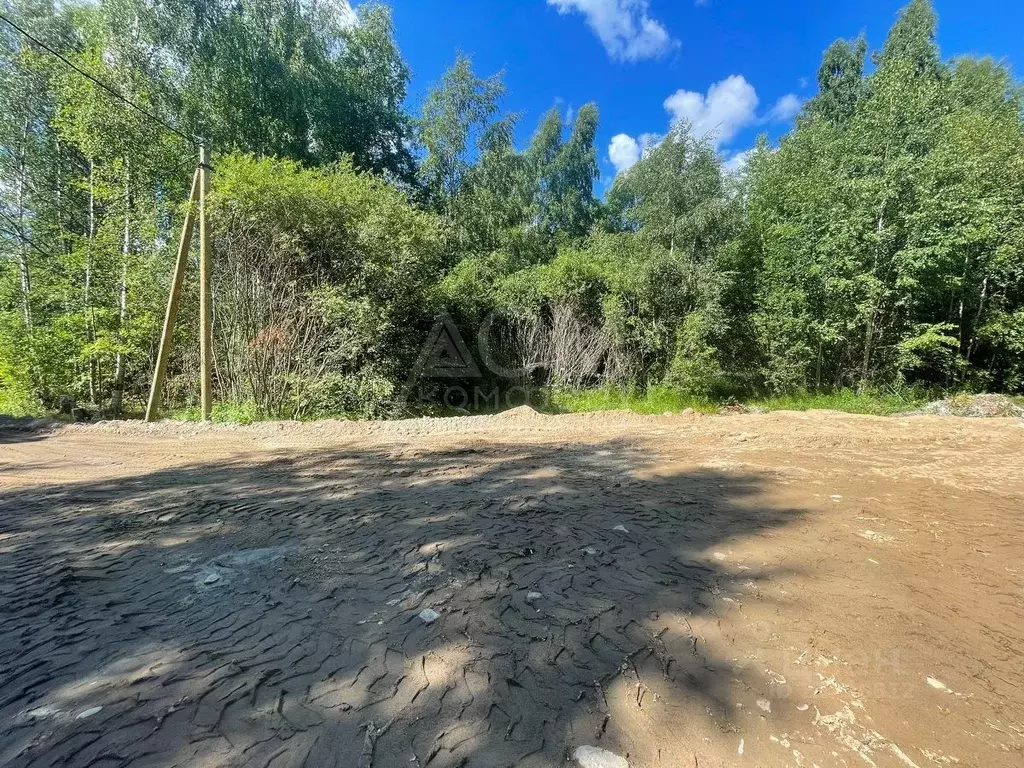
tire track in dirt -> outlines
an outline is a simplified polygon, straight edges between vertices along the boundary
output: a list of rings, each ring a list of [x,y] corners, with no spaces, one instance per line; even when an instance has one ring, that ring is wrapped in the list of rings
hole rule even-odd
[[[15,765],[558,765],[579,744],[595,744],[629,757],[631,765],[839,765],[1014,764],[1021,757],[1024,704],[1015,684],[1024,621],[1020,542],[1012,526],[1024,492],[1017,474],[1024,434],[1017,424],[928,419],[875,420],[775,415],[737,418],[477,419],[390,425],[263,425],[247,430],[127,425],[70,428],[36,441],[0,440],[7,488],[0,495],[0,762]],[[948,691],[927,688],[924,678],[939,663]],[[890,664],[875,657],[882,646],[902,655]]]

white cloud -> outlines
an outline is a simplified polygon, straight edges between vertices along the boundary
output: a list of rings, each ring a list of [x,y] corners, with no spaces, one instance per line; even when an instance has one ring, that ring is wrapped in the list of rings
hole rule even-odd
[[[798,114],[803,106],[802,100],[794,94],[788,94],[780,98],[766,114],[758,115],[759,98],[753,86],[741,75],[735,74],[711,85],[705,94],[681,89],[664,100],[664,106],[670,116],[670,126],[682,120],[688,121],[696,138],[709,138],[716,149],[721,151],[725,170],[735,173],[741,171],[749,160],[750,150],[740,152],[724,149],[744,128],[772,122],[786,122]],[[636,139],[626,134],[616,134],[609,146],[608,155],[618,174],[631,168],[665,137],[655,133],[642,133]]]
[[[300,6],[305,10],[311,10],[315,8],[326,12],[334,17],[340,27],[344,29],[355,26],[359,24],[359,17],[348,0],[300,0]]]
[[[664,135],[653,133],[642,133],[636,139],[626,134],[619,134],[613,137],[609,145],[608,154],[609,159],[616,168],[616,173],[624,172],[633,166],[663,140]]]
[[[561,15],[578,12],[584,15],[588,24],[603,44],[608,54],[613,60],[632,62],[660,57],[678,45],[663,25],[649,15],[649,0],[547,0],[548,5],[555,7]]]
[[[727,154],[723,164],[724,169],[731,173],[739,173],[745,168],[749,160],[752,150],[747,150],[739,152]]]
[[[641,156],[641,145],[637,140],[626,134],[619,134],[613,137],[609,145],[608,153],[609,159],[615,167],[617,173],[621,173],[627,170],[637,163]]]
[[[664,137],[664,134],[650,133],[642,133],[637,139],[641,149],[641,156],[645,156],[649,151],[659,144],[660,144]]]
[[[681,89],[666,99],[664,105],[671,115],[673,124],[681,120],[687,120],[691,125],[695,136],[699,138],[709,137],[716,147],[726,144],[748,125],[756,121],[756,113],[759,99],[753,86],[741,75],[733,75],[710,86],[706,94]]]
[[[800,112],[803,106],[802,100],[796,95],[791,93],[779,98],[768,115],[769,120],[775,122],[785,122],[790,120]]]

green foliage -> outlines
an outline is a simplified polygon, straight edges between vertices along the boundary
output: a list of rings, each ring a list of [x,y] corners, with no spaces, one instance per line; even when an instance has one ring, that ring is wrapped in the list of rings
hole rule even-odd
[[[598,121],[597,106],[588,103],[579,110],[567,138],[561,112],[554,108],[546,114],[528,148],[518,153],[512,143],[517,114],[496,118],[505,88],[499,74],[484,79],[474,75],[469,58],[461,55],[425,100],[418,133],[424,152],[420,175],[428,194],[429,204],[445,217],[450,266],[465,258],[476,259],[500,250],[515,269],[549,260],[559,244],[569,244],[585,238],[600,210],[592,189],[599,172],[595,144]]]
[[[214,423],[238,424],[245,425],[274,418],[262,411],[254,402],[218,402],[213,405],[211,418]],[[187,407],[174,409],[169,415],[172,420],[192,422],[202,422],[202,409],[197,405]]]
[[[559,235],[564,240],[578,239],[586,235],[596,216],[597,204],[593,194],[593,182],[600,175],[594,144],[598,123],[598,110],[595,104],[586,104],[578,112],[568,140],[563,141],[564,127],[561,112],[554,108],[546,115],[524,158],[531,175],[533,198],[529,218],[542,231],[552,236]]]
[[[939,323],[941,324],[920,327],[917,334],[901,342],[899,347],[900,357],[899,365],[902,371],[909,373],[929,370],[934,371],[938,380],[946,379],[954,367],[960,360],[957,355],[960,340],[948,334],[957,330],[953,323]]]
[[[180,94],[182,123],[220,149],[281,156],[318,164],[335,162],[343,155],[351,156],[356,167],[411,182],[414,174],[413,159],[407,147],[412,125],[402,110],[410,74],[396,44],[389,8],[372,3],[359,6],[357,19],[340,12],[336,4],[324,2],[297,3],[280,0],[174,0],[156,5],[135,0],[118,0],[127,10],[125,21],[141,20],[154,43],[164,50],[183,75],[175,85]]]
[[[218,161],[218,188],[210,197],[210,213],[217,221],[218,285],[219,311],[218,358],[231,362],[220,369],[219,386],[235,400],[252,401],[266,414],[304,416],[329,413],[380,415],[414,361],[420,340],[415,332],[431,314],[429,294],[440,276],[441,235],[434,216],[413,209],[401,193],[371,174],[355,172],[350,163],[308,170],[294,161],[262,159],[233,154]]]
[[[645,414],[663,414],[667,412],[679,413],[689,408],[702,413],[715,413],[719,406],[709,400],[684,394],[670,387],[651,387],[643,389],[635,387],[608,386],[600,388],[583,390],[556,389],[549,393],[548,410],[557,413],[567,413],[624,410]]]
[[[462,187],[464,178],[471,166],[470,153],[475,149],[485,149],[487,144],[499,141],[492,131],[491,121],[498,108],[498,102],[504,94],[504,86],[500,74],[483,79],[473,75],[470,58],[460,54],[453,65],[444,75],[440,84],[428,94],[423,106],[423,115],[418,124],[419,139],[426,152],[420,171],[424,183],[442,209],[450,209]]]
[[[715,148],[679,123],[615,180],[604,202],[596,197],[598,108],[588,103],[571,120],[556,108],[545,114],[526,147],[514,143],[519,115],[502,113],[502,76],[479,77],[461,54],[413,118],[403,110],[409,78],[386,6],[364,3],[353,16],[327,0],[190,0],[51,3],[17,0],[8,11],[82,69],[124,94],[150,115],[135,110],[6,29],[0,37],[0,411],[34,414],[69,396],[111,414],[140,412],[147,396],[196,152],[186,135],[201,134],[217,150],[209,205],[215,245],[214,319],[217,419],[391,416],[438,310],[450,311],[471,342],[486,328],[507,372],[485,370],[495,385],[554,385],[556,408],[623,407],[658,412],[738,397],[768,407],[828,407],[877,413],[899,411],[923,389],[1022,391],[1024,381],[1024,97],[1007,66],[987,58],[941,59],[931,2],[911,0],[866,71],[867,40],[837,41],[823,53],[816,94],[776,148],[761,139],[742,175],[726,174]],[[197,405],[198,323],[192,258],[164,399],[187,417]]]
[[[797,392],[765,398],[749,400],[745,404],[750,408],[768,411],[783,410],[796,411],[819,410],[830,410],[856,414],[884,416],[917,410],[927,402],[927,392],[910,391],[903,393],[888,393],[870,390],[857,392],[849,389],[828,393],[819,393]]]
[[[680,248],[691,262],[702,263],[713,257],[716,248],[729,234],[729,205],[725,198],[720,161],[707,139],[694,140],[688,125],[680,123],[636,165],[617,179],[611,194],[610,208],[622,229],[639,231],[674,254]]]
[[[936,37],[937,18],[930,0],[912,0],[900,13],[897,21],[891,30],[884,46],[877,59],[881,69],[898,63],[909,66],[909,70],[915,77],[936,78],[942,74],[942,66],[939,59]]]
[[[828,50],[822,72],[829,84],[776,152],[763,151],[751,162],[746,260],[757,272],[753,324],[762,354],[764,382],[773,389],[859,387],[918,380],[943,385],[1019,386],[1012,352],[1001,347],[1011,336],[989,336],[984,329],[1009,327],[1000,319],[1020,308],[1024,196],[1021,151],[1024,147],[1019,96],[1006,69],[990,61],[965,59],[948,66],[940,62],[935,39],[935,16],[928,1],[915,0],[901,15],[877,60],[878,68],[856,89],[846,73],[859,70],[858,58],[845,43]]]
[[[217,147],[283,155],[308,165],[331,167],[338,161],[408,187],[414,180],[409,121],[402,108],[409,73],[394,43],[390,12],[384,6],[362,6],[355,24],[326,4],[255,0],[229,4],[178,0],[156,5],[135,0],[57,6],[24,0],[8,11],[79,67],[120,92],[155,118],[142,114],[5,28],[0,38],[0,94],[5,106],[0,122],[0,271],[0,385],[52,408],[61,396],[91,402],[108,413],[141,409],[148,391],[195,148],[160,122],[203,135]],[[386,324],[387,329],[362,356],[387,357],[395,339],[424,323],[423,295],[440,277],[433,255],[426,262],[409,254],[432,251],[438,233],[432,221],[407,220],[405,195],[379,180],[354,182],[343,207],[323,177],[307,185],[304,195],[287,186],[294,166],[284,171],[282,184],[257,184],[258,169],[247,180],[239,166],[225,176],[216,168],[214,205],[222,188],[235,197],[234,218],[211,215],[218,240],[236,241],[233,223],[274,210],[280,238],[317,237],[322,222],[310,217],[283,222],[286,210],[328,217],[325,239],[341,230],[353,238],[331,252],[366,267],[332,285],[333,274],[322,273],[315,243],[273,244],[287,256],[261,275],[296,283],[275,284],[265,295],[303,300],[314,287],[369,304],[378,315],[376,327],[357,331],[366,339]],[[235,345],[245,329],[280,310],[280,303],[243,317],[221,269],[215,287],[217,350],[217,396],[256,402],[253,392],[235,384],[251,355]],[[167,390],[171,402],[196,401],[196,300],[188,289],[175,335],[176,349]],[[262,375],[261,413],[305,409],[287,378],[291,365]],[[326,309],[315,321],[305,317],[304,332],[333,333]],[[393,377],[409,356],[403,352],[374,376]],[[266,354],[255,356],[268,363],[282,348],[257,344]],[[341,205],[348,219],[330,223]]]
[[[4,336],[0,336],[0,413],[16,417],[42,415],[43,405],[33,390],[28,362],[19,355],[17,347],[13,340]],[[5,321],[0,327],[8,326]]]
[[[863,75],[867,45],[866,39],[862,36],[852,43],[845,40],[836,40],[825,52],[818,73],[819,92],[809,106],[809,112],[822,117],[831,123],[838,126],[847,122],[852,116],[860,99],[866,95],[866,84]]]
[[[708,340],[709,333],[703,316],[699,311],[688,315],[677,332],[674,356],[665,379],[666,384],[675,388],[684,394],[707,397],[715,393],[723,377],[717,349]]]
[[[579,390],[554,390],[549,393],[548,410],[555,413],[624,410],[645,414],[680,413],[688,408],[700,413],[717,413],[721,407],[720,403],[707,398],[689,395],[671,387],[658,386],[645,389],[611,386],[597,389]],[[917,410],[927,402],[927,392],[888,393],[841,390],[833,393],[818,393],[798,392],[766,398],[745,399],[741,404],[744,408],[755,412],[829,410],[857,414],[885,416]]]

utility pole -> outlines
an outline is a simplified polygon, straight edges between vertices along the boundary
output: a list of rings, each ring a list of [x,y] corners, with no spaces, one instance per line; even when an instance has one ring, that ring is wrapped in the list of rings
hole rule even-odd
[[[156,366],[145,417],[146,422],[153,422],[157,418],[161,393],[171,352],[181,292],[187,265],[189,250],[194,230],[195,220],[195,207],[199,200],[200,172],[198,168],[194,174],[189,199],[189,204],[180,239],[176,262],[158,354]]]
[[[206,202],[210,186],[209,170],[209,151],[204,144],[200,149],[199,175],[200,179],[199,201],[200,237],[200,329],[202,417],[205,422],[212,419],[212,341],[212,266],[213,250],[210,236]]]
[[[213,249],[207,213],[207,200],[210,184],[209,152],[204,144],[199,151],[199,163],[193,177],[187,214],[183,225],[159,349],[145,417],[147,422],[156,421],[158,414],[161,394],[172,349],[174,332],[192,237],[198,222],[200,245],[200,324],[201,388],[202,418],[208,422],[212,416],[212,270]]]

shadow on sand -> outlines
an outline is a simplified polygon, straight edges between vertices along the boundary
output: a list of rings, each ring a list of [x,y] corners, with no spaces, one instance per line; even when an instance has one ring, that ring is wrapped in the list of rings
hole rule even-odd
[[[738,674],[702,637],[700,626],[715,619],[715,597],[772,575],[751,569],[739,574],[712,556],[717,545],[795,522],[799,510],[774,508],[758,498],[768,480],[753,474],[653,471],[651,453],[618,441],[578,447],[526,444],[453,449],[333,450],[205,463],[123,479],[55,485],[0,495],[0,763],[91,765],[327,765],[350,766],[559,765],[578,744],[597,744],[647,764],[661,748],[649,739],[680,737],[695,701],[724,730],[730,729],[730,704],[723,685]],[[652,719],[644,735],[629,726],[640,714]]]

